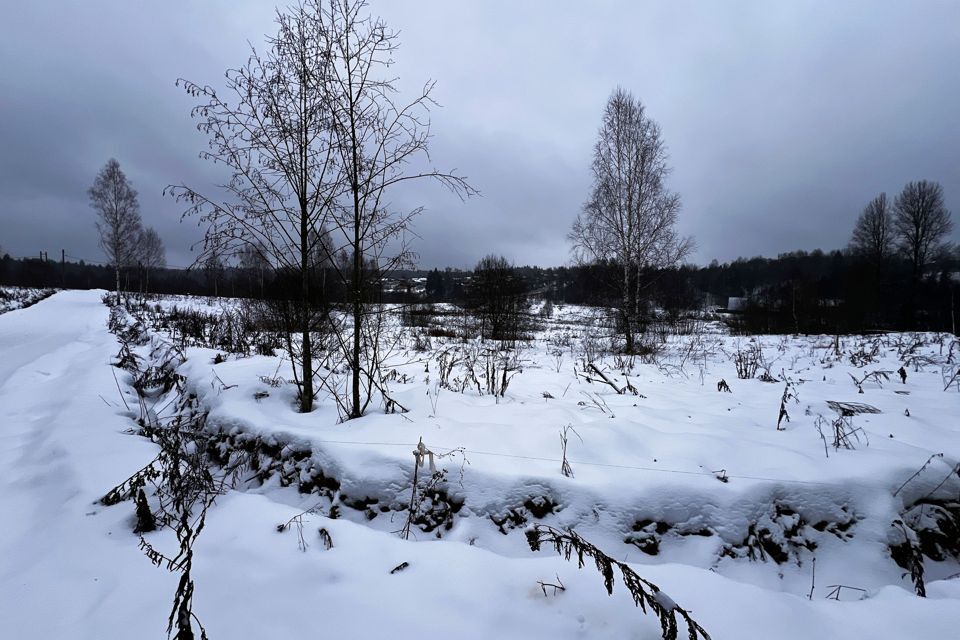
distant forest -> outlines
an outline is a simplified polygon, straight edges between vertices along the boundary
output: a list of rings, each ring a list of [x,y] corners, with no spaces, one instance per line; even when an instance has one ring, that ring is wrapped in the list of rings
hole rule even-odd
[[[727,309],[729,299],[736,298],[735,318],[739,327],[747,333],[848,333],[878,330],[928,330],[957,332],[956,320],[960,304],[960,255],[947,256],[927,271],[917,287],[911,286],[911,266],[905,261],[889,260],[882,269],[848,251],[789,252],[774,258],[741,258],[729,263],[665,269],[643,274],[647,283],[645,301],[651,315],[655,309],[675,320],[691,311]],[[153,293],[255,298],[277,294],[274,275],[234,266],[213,270],[156,268],[148,274],[134,267],[123,271],[123,289]],[[623,269],[613,263],[549,268],[526,266],[512,268],[523,295],[560,304],[610,305],[615,302]],[[84,289],[101,288],[109,290],[114,287],[114,270],[110,266],[29,258],[15,259],[6,254],[0,261],[0,285]],[[469,298],[472,271],[454,269],[400,270],[385,274],[380,299],[385,302],[404,303],[436,302],[463,303]],[[333,303],[340,300],[343,293],[331,289],[327,295]]]

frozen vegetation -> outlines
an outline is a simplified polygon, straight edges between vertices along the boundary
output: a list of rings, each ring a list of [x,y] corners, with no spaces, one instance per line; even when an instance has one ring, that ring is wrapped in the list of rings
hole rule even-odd
[[[0,314],[30,306],[51,295],[55,292],[53,289],[48,289],[0,286]]]

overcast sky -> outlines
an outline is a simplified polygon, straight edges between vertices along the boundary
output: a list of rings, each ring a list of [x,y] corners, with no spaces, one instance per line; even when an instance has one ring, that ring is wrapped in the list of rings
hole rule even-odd
[[[560,265],[570,261],[566,232],[588,194],[591,149],[606,99],[617,84],[635,93],[661,125],[674,170],[669,185],[682,196],[681,231],[696,237],[696,262],[845,245],[857,214],[879,191],[898,192],[906,181],[924,178],[940,182],[960,229],[960,3],[901,0],[897,2],[568,2],[373,0],[371,9],[401,33],[396,69],[402,87],[419,88],[426,79],[435,79],[442,109],[433,112],[434,164],[464,172],[484,196],[463,203],[439,187],[398,194],[398,204],[426,206],[416,225],[420,267],[469,267],[487,252],[501,253],[519,264]],[[214,85],[273,29],[273,3],[259,0],[170,0],[0,1],[0,248],[14,255],[36,255],[40,250],[102,260],[86,189],[108,157],[116,157],[139,192],[144,222],[160,231],[172,266],[191,263],[190,245],[201,236],[194,221],[180,222],[180,206],[160,193],[171,182],[205,185],[218,179],[217,170],[196,158],[206,143],[188,116],[193,101],[173,85],[179,76]]]

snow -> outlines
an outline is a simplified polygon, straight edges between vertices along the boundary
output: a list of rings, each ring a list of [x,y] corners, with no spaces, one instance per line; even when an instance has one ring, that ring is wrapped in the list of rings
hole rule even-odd
[[[960,456],[960,394],[944,390],[938,366],[910,368],[907,382],[864,383],[861,395],[847,374],[900,368],[902,345],[920,337],[930,358],[944,357],[942,336],[885,336],[876,362],[858,368],[835,353],[832,337],[765,337],[761,341],[772,371],[795,380],[799,403],[789,403],[786,431],[775,430],[783,384],[738,379],[727,354],[748,341],[714,331],[702,362],[679,365],[683,340],[677,337],[660,365],[636,363],[628,380],[645,396],[618,395],[608,386],[574,377],[585,309],[564,307],[521,357],[525,364],[502,399],[440,389],[429,353],[399,352],[394,366],[411,381],[390,386],[408,414],[385,414],[376,407],[363,419],[340,423],[333,403],[321,397],[313,414],[295,413],[293,385],[269,386],[259,376],[291,377],[288,365],[268,356],[235,357],[214,365],[215,350],[191,346],[179,370],[209,415],[206,428],[245,438],[261,437],[308,453],[294,474],[309,481],[312,468],[338,480],[342,518],[326,518],[332,500],[280,485],[278,476],[238,487],[218,499],[196,544],[194,609],[212,638],[297,637],[314,632],[352,638],[457,637],[658,638],[659,623],[637,609],[618,578],[611,598],[590,562],[583,570],[548,550],[530,552],[521,527],[495,526],[513,511],[578,533],[661,588],[660,601],[685,608],[715,638],[952,637],[960,624],[958,563],[927,562],[927,598],[919,598],[889,554],[893,518],[943,480]],[[177,576],[152,566],[139,549],[131,501],[105,508],[98,498],[153,458],[156,446],[131,433],[137,403],[125,373],[108,365],[119,350],[98,292],[63,291],[30,307],[0,315],[0,558],[0,620],[9,638],[162,638]],[[394,507],[409,502],[415,448],[420,439],[437,455],[462,447],[465,453],[435,460],[447,473],[446,490],[464,505],[447,528],[400,538],[403,511],[378,512],[374,518],[346,505],[366,497]],[[882,412],[852,418],[865,432],[854,450],[826,450],[814,424],[818,415],[833,420],[827,400],[870,403]],[[740,557],[752,523],[791,550],[783,564]],[[559,431],[569,423],[578,432],[567,444],[573,478],[561,475]],[[277,525],[316,505],[317,512],[303,515],[304,551],[294,526],[278,534]],[[656,556],[623,541],[630,537],[658,542]],[[559,576],[567,590],[544,596],[537,581],[554,582]],[[218,310],[219,304],[181,298],[162,302]],[[166,549],[176,542],[169,533],[152,533],[147,540]],[[943,452],[895,497],[894,492],[932,455]],[[842,590],[840,601],[825,598],[834,583],[866,590]],[[874,339],[842,338],[844,354]],[[626,381],[609,358],[603,369],[621,385]],[[808,599],[813,557],[817,557],[815,598]],[[327,551],[316,532],[327,529],[334,545]],[[955,496],[959,485],[948,480],[938,491]],[[721,377],[733,388],[730,394],[715,390]]]
[[[54,289],[44,289],[4,286],[0,286],[0,314],[10,311],[30,306],[54,293]]]

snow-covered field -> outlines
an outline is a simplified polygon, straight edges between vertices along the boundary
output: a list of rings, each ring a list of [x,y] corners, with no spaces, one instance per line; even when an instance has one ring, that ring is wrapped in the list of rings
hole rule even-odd
[[[390,395],[407,413],[386,413],[376,401],[362,419],[341,422],[335,403],[322,393],[313,414],[295,412],[291,367],[278,356],[238,355],[199,346],[188,346],[175,360],[224,466],[244,456],[256,462],[212,507],[194,548],[194,609],[212,639],[262,637],[420,638],[659,638],[659,622],[636,607],[618,577],[611,597],[589,558],[582,569],[547,547],[532,552],[524,532],[537,523],[576,532],[659,587],[715,638],[950,638],[960,626],[960,393],[954,380],[960,347],[950,335],[733,337],[709,322],[693,335],[670,337],[666,351],[645,363],[602,354],[605,330],[594,309],[559,307],[532,341],[513,354],[519,367],[502,398],[477,389],[467,367],[483,365],[484,346],[448,339],[402,336],[391,357]],[[130,372],[110,366],[120,349],[98,292],[62,292],[33,306],[0,316],[0,558],[0,621],[11,638],[162,638],[178,576],[153,566],[140,550],[132,500],[104,507],[103,494],[154,459],[157,445],[135,433],[139,402]],[[143,363],[160,364],[178,341],[153,314],[143,314],[149,340],[134,350]],[[416,511],[407,540],[401,534],[409,516],[417,442],[435,454],[436,482],[427,463],[418,472]],[[168,416],[173,389],[146,400],[147,420],[161,422]],[[922,553],[926,598],[918,597],[908,568],[911,552]],[[158,305],[218,312],[220,302],[179,298]],[[737,353],[759,357],[752,378],[739,380],[733,360]],[[144,535],[154,549],[173,550],[177,539],[167,530]],[[572,478],[561,473],[563,427]]]

